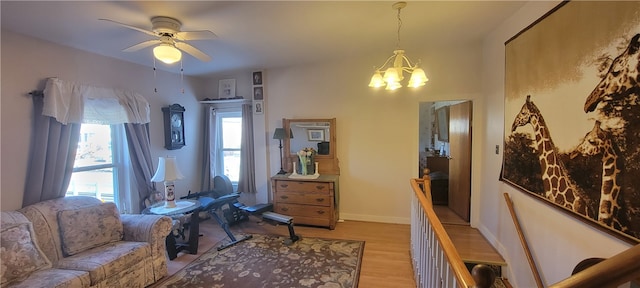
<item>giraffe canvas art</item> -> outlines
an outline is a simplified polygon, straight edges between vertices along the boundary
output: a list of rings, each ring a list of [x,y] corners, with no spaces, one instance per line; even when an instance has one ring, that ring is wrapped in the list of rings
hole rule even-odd
[[[505,43],[505,117],[504,147],[501,180],[531,196],[582,220],[587,223],[633,244],[640,243],[640,176],[640,123],[640,11],[640,1],[565,1]]]

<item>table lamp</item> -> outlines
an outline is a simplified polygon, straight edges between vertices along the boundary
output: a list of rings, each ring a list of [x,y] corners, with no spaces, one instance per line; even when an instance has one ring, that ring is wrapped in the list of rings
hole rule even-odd
[[[176,158],[173,156],[168,156],[166,157],[159,157],[159,160],[157,170],[151,180],[151,181],[156,182],[160,182],[164,181],[165,189],[165,207],[170,208],[176,207],[175,200],[175,192],[174,181],[185,178],[179,170],[176,164]]]
[[[282,148],[283,148],[282,144],[282,140],[284,139],[293,138],[293,135],[291,129],[289,135],[287,135],[284,129],[285,128],[276,128],[274,134],[273,139],[278,139],[279,141],[280,156],[281,164],[280,171],[276,174],[281,175],[288,173],[283,169],[283,155]]]

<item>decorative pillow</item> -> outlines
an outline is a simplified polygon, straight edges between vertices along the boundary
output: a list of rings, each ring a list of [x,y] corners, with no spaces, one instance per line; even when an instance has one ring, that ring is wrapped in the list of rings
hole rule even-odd
[[[37,244],[32,225],[32,223],[21,223],[13,225],[5,225],[0,232],[0,286],[4,287],[7,284],[16,281],[20,281],[26,279],[32,272],[52,267],[51,263],[40,249]]]
[[[86,250],[112,242],[116,242],[123,239],[123,226],[117,208],[114,203],[105,203],[97,206],[91,206],[69,210],[63,210],[58,212],[58,221],[60,228],[63,252],[68,256],[76,254]]]

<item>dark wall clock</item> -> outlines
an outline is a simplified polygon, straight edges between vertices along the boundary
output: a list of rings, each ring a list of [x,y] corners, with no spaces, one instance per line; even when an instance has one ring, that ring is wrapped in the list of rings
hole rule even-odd
[[[165,141],[165,148],[169,150],[179,149],[185,146],[184,112],[185,108],[178,104],[174,104],[162,108],[164,119]]]

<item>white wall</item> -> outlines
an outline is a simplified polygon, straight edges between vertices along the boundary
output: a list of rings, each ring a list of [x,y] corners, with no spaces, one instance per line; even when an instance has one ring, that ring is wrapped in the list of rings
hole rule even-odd
[[[184,88],[186,93],[180,94],[180,75],[159,70],[155,80],[151,68],[77,50],[2,30],[2,61],[1,65],[2,83],[0,99],[1,103],[1,186],[0,198],[2,211],[18,209],[22,206],[22,200],[24,184],[28,179],[27,170],[32,120],[32,99],[27,93],[33,90],[43,90],[47,77],[57,77],[61,79],[99,87],[109,87],[138,92],[148,100],[151,106],[151,122],[150,126],[151,148],[155,168],[159,156],[173,155],[177,157],[179,168],[187,178],[176,182],[178,196],[186,195],[188,190],[199,191],[200,183],[201,120],[202,116],[201,106],[191,88],[193,80],[185,76]],[[160,108],[174,103],[185,106],[186,147],[170,151],[164,149],[163,115]],[[159,89],[157,93],[153,93],[155,88]],[[162,191],[162,183],[158,188]]]
[[[591,257],[609,257],[626,249],[629,245],[553,208],[513,188],[498,181],[501,167],[504,129],[504,43],[513,36],[553,8],[559,2],[532,1],[515,14],[485,39],[483,50],[483,90],[486,95],[486,102],[482,108],[485,112],[483,117],[479,118],[474,113],[474,119],[483,122],[474,126],[474,136],[480,134],[473,139],[481,144],[481,169],[477,175],[483,179],[480,191],[473,194],[472,205],[472,224],[478,227],[487,238],[492,241],[509,264],[506,276],[514,287],[535,287],[536,285],[505,203],[502,193],[508,193],[512,198],[514,206],[545,286],[555,283],[570,276],[572,270],[579,261]],[[495,154],[495,145],[500,145],[500,155]]]
[[[271,69],[267,72],[266,120],[267,132],[282,126],[282,118],[336,118],[337,153],[341,170],[340,181],[340,215],[342,219],[403,223],[409,223],[410,188],[409,179],[418,175],[418,142],[419,102],[461,99],[473,99],[478,97],[480,86],[478,73],[480,66],[480,45],[471,43],[466,46],[433,51],[418,51],[407,49],[407,53],[414,59],[421,58],[427,75],[431,80],[423,87],[416,90],[405,88],[392,92],[366,87],[372,74],[371,67],[388,57],[391,52],[380,48],[380,53],[375,55],[348,55],[348,58],[302,66]],[[271,155],[270,175],[274,175],[279,169],[277,142],[269,139]]]

